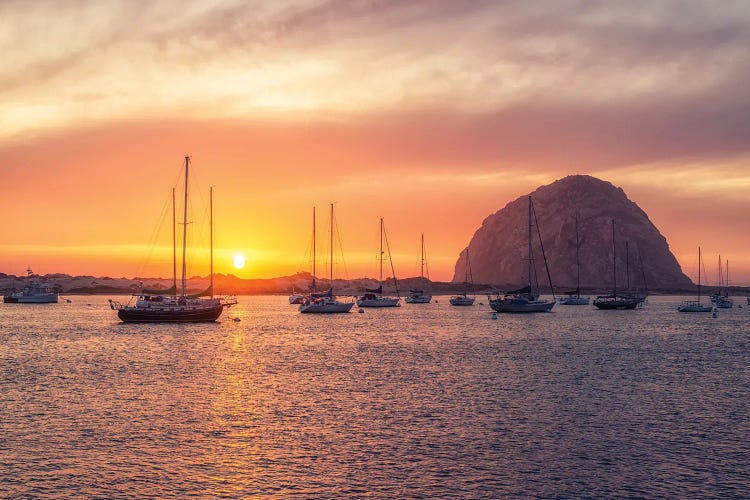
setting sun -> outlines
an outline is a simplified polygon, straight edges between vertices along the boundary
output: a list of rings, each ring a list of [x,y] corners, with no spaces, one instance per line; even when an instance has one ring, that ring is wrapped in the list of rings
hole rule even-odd
[[[239,255],[234,255],[233,260],[233,264],[236,269],[240,269],[244,268],[246,261],[246,257],[243,255],[237,254]]]

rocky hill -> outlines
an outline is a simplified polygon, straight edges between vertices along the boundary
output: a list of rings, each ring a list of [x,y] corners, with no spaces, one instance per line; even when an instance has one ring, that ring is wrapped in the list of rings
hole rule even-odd
[[[644,288],[644,278],[649,289],[658,290],[691,288],[692,282],[682,271],[664,237],[649,219],[646,213],[627,197],[623,190],[608,182],[589,176],[569,176],[537,189],[531,193],[553,284],[559,290],[576,286],[576,213],[578,216],[581,287],[607,289],[613,284],[612,244],[612,220],[614,220],[617,258],[618,288],[625,288],[628,278],[632,288]],[[509,203],[502,209],[486,218],[469,243],[470,262],[475,282],[492,283],[502,287],[521,285],[527,281],[528,215],[528,194]],[[546,284],[547,280],[535,224],[533,241],[534,265],[541,284]],[[465,270],[465,252],[461,251],[455,267],[453,282],[463,281]],[[629,267],[629,278],[625,273]]]

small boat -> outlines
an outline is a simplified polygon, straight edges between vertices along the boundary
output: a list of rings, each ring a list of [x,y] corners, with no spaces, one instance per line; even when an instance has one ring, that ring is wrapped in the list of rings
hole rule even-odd
[[[430,303],[432,300],[432,295],[421,289],[410,289],[409,294],[405,299],[405,302],[410,303],[421,304]],[[422,233],[421,240],[421,263],[420,278],[424,280],[424,272],[426,264],[425,257],[424,235]],[[428,271],[428,281],[429,279],[429,269]]]
[[[549,284],[552,291],[553,297],[552,301],[541,299],[538,292],[538,283],[536,293],[533,288],[534,264],[534,260],[532,248],[532,221],[536,221],[536,215],[531,196],[528,196],[528,282],[527,286],[517,290],[509,292],[502,296],[499,295],[495,298],[488,297],[490,306],[495,312],[510,313],[524,313],[547,312],[551,311],[556,302],[554,299],[554,292],[548,267],[538,223],[536,223],[537,231],[544,260]]]
[[[400,296],[398,296],[398,285],[396,279],[389,247],[386,235],[386,247],[396,288],[397,297],[383,296],[383,268],[384,252],[383,248],[384,226],[383,219],[381,216],[380,221],[380,242],[379,265],[379,287],[372,289],[365,289],[365,293],[355,301],[359,307],[400,307]]]
[[[697,300],[687,300],[682,302],[677,309],[680,312],[711,312],[714,308],[711,306],[701,304],[701,269],[702,265],[701,250],[698,246],[698,285]]]
[[[302,313],[320,313],[324,314],[337,313],[349,313],[354,305],[354,301],[348,302],[340,302],[333,293],[333,257],[334,235],[334,211],[333,204],[330,204],[330,261],[329,288],[326,292],[318,293],[312,292],[304,298],[298,309]]]
[[[3,297],[5,303],[37,304],[48,303],[58,303],[58,292],[55,287],[45,282],[39,281],[29,266],[27,269],[28,284],[22,290],[13,292]]]
[[[111,309],[116,310],[120,320],[124,322],[176,322],[180,323],[211,322],[216,321],[225,309],[237,303],[236,298],[215,297],[213,291],[213,245],[212,188],[210,192],[210,273],[210,285],[206,290],[195,294],[187,294],[187,274],[186,262],[188,187],[190,156],[185,156],[185,165],[183,231],[182,260],[182,292],[177,295],[176,268],[175,194],[173,189],[172,195],[173,257],[173,286],[168,290],[142,290],[131,298],[131,303],[124,305],[110,298],[109,302]],[[135,303],[131,304],[134,297]]]
[[[612,222],[613,260],[613,289],[612,294],[599,296],[593,301],[593,305],[599,309],[604,310],[632,310],[637,308],[642,302],[639,297],[635,297],[628,295],[618,294],[617,289],[616,257],[615,234],[615,222],[613,218]]]
[[[300,304],[304,301],[305,297],[305,295],[301,293],[299,293],[293,290],[292,295],[291,293],[288,300],[290,305]]]
[[[565,297],[558,298],[558,303],[562,305],[588,305],[590,301],[590,297],[582,297],[580,294],[580,270],[579,247],[578,215],[577,212],[575,217],[576,237],[576,257],[577,279],[577,285],[576,290],[565,292]]]
[[[449,301],[452,306],[472,306],[475,301],[475,294],[471,297],[468,296],[468,289],[470,285],[472,289],[472,293],[474,293],[473,289],[474,285],[469,256],[469,250],[467,246],[466,251],[464,290],[462,294],[452,296]]]

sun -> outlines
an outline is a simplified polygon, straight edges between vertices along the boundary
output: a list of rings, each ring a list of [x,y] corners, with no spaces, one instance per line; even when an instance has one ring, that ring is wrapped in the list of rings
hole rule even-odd
[[[233,256],[233,264],[236,269],[243,269],[246,263],[246,259],[245,255],[237,254]]]

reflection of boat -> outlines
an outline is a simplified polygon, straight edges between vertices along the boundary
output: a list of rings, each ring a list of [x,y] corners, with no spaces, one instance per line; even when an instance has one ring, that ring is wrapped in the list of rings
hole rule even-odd
[[[20,291],[15,291],[8,295],[4,296],[4,303],[32,303],[36,304],[45,303],[58,303],[58,294],[56,289],[49,284],[37,280],[32,270],[29,266],[27,269],[28,284]]]
[[[313,215],[312,238],[312,280],[309,288],[311,293],[315,292],[316,280],[316,216],[315,207],[313,207]],[[304,293],[298,292],[293,289],[292,293],[289,297],[289,304],[300,304],[304,302],[306,296]]]
[[[432,295],[421,289],[411,289],[408,296],[405,298],[405,302],[410,303],[430,303],[432,299]],[[421,259],[420,278],[424,281],[424,271],[426,264],[425,257],[424,234],[421,237]],[[429,279],[429,268],[428,270],[428,281]]]
[[[617,293],[616,251],[615,240],[615,222],[613,218],[612,222],[613,260],[613,291],[611,295],[605,295],[599,296],[593,301],[593,305],[602,310],[630,310],[635,309],[641,302],[639,298]]]
[[[150,290],[144,289],[139,293],[133,296],[136,300],[134,305],[124,305],[110,299],[110,307],[117,311],[119,318],[125,322],[206,322],[215,321],[222,314],[223,309],[237,303],[235,298],[226,299],[213,296],[213,235],[212,212],[212,189],[210,195],[210,238],[211,242],[210,253],[210,286],[202,292],[190,295],[186,293],[187,286],[186,261],[188,186],[190,157],[185,156],[185,174],[183,224],[182,267],[182,287],[181,294],[177,295],[176,272],[176,243],[174,189],[172,198],[173,238],[173,285],[170,289],[162,290]]]
[[[523,313],[546,312],[550,311],[555,305],[555,300],[551,301],[540,299],[538,291],[538,282],[536,293],[533,288],[533,283],[535,272],[532,244],[532,216],[535,221],[536,216],[531,195],[528,198],[528,284],[524,287],[489,300],[489,304],[492,309],[498,312],[509,313]],[[539,228],[537,220],[536,225],[548,279],[554,298],[554,292],[549,271]]]
[[[468,290],[469,284],[472,288],[472,293],[474,293],[473,287],[474,287],[469,257],[469,250],[467,246],[466,252],[464,290],[463,294],[452,296],[450,299],[450,304],[456,306],[472,306],[475,300],[475,296],[469,297],[468,294]]]
[[[565,292],[566,297],[562,297],[558,299],[558,303],[565,305],[588,305],[590,300],[589,297],[581,297],[580,292],[580,271],[579,248],[578,214],[576,213],[575,219],[576,237],[576,256],[577,278],[577,285],[576,290]]]
[[[400,298],[398,295],[398,285],[396,279],[388,243],[386,238],[386,247],[391,268],[396,289],[397,297],[393,297],[383,296],[383,279],[382,275],[383,259],[384,252],[383,248],[384,226],[382,216],[380,222],[380,243],[379,266],[379,287],[374,289],[365,289],[365,294],[357,299],[357,305],[360,307],[400,307]]]
[[[330,258],[329,289],[325,292],[319,293],[311,292],[303,301],[298,308],[301,313],[349,313],[355,302],[339,302],[333,293],[333,261],[334,231],[335,226],[333,204],[330,205]],[[315,278],[313,276],[313,287]]]
[[[677,310],[680,312],[711,312],[713,308],[707,305],[705,306],[700,304],[701,293],[701,267],[702,265],[701,250],[698,246],[698,285],[697,300],[692,300],[684,301],[678,306]]]

